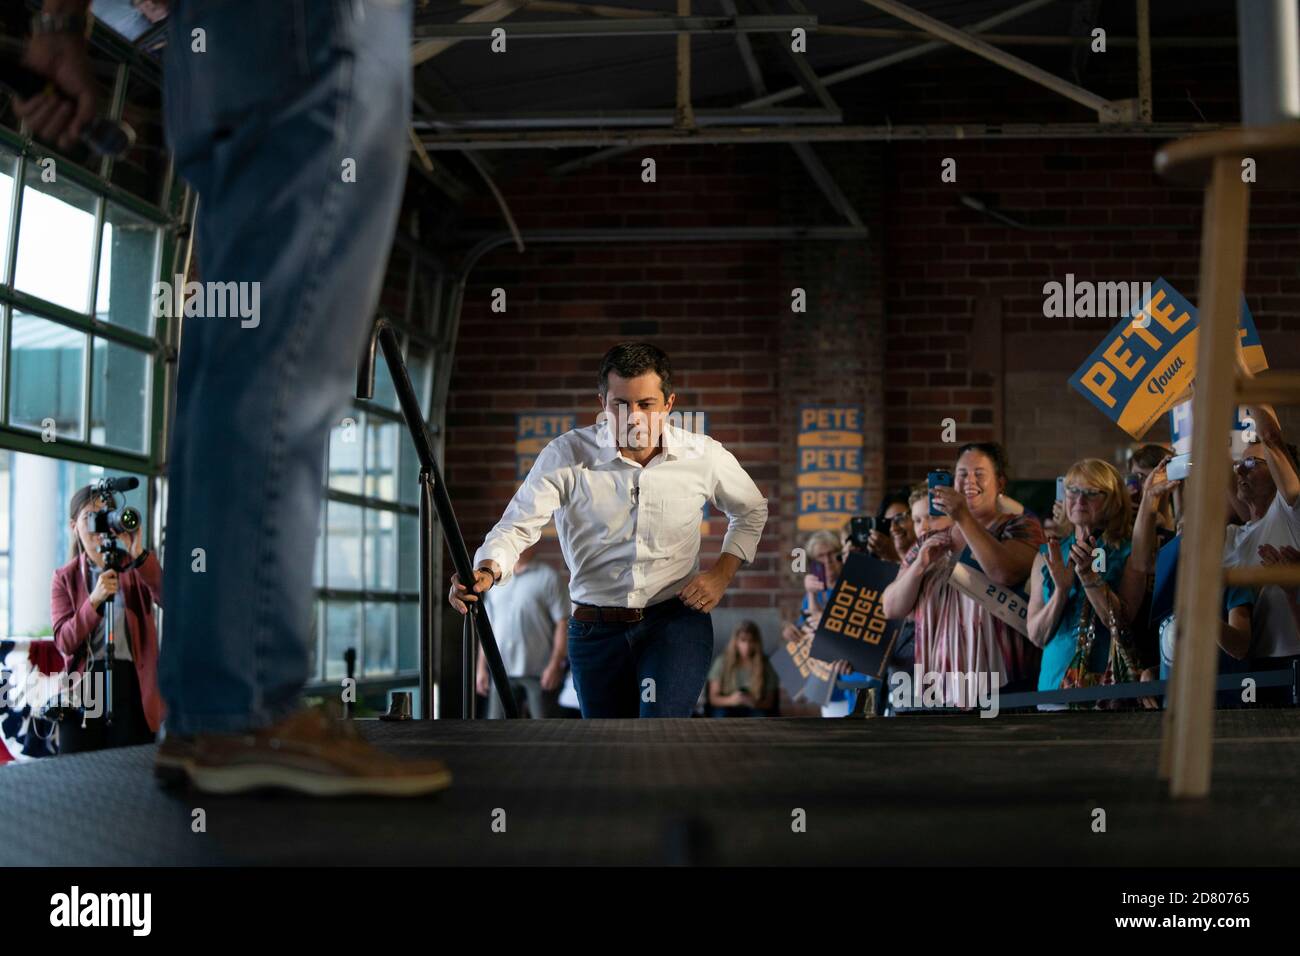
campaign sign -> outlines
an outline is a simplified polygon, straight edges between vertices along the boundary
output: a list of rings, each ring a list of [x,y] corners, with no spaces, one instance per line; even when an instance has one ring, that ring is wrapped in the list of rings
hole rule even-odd
[[[840,530],[854,514],[863,514],[863,413],[860,406],[810,406],[799,408],[797,489],[798,497],[797,526],[798,531]]]
[[[804,698],[824,703],[831,693],[831,664],[811,656],[812,641],[806,639],[781,641],[770,659],[782,685],[787,689],[793,700]]]
[[[816,673],[811,674],[806,682],[797,695],[796,699],[800,698],[820,707],[826,707],[830,702],[835,690],[835,681],[831,679],[829,673],[823,678]]]
[[[901,622],[888,620],[884,615],[882,596],[885,589],[896,577],[900,566],[863,553],[854,553],[849,555],[833,593],[824,610],[812,644],[812,655],[824,661],[848,660],[856,671],[877,677],[881,676]]]
[[[516,414],[516,477],[520,480],[526,477],[541,450],[554,439],[576,427],[576,413],[538,411]]]
[[[1197,311],[1166,279],[1158,278],[1151,286],[1151,298],[1113,329],[1069,380],[1071,386],[1084,395],[1094,406],[1133,437],[1140,441],[1156,420],[1183,399],[1194,378],[1197,346]],[[1257,330],[1243,298],[1238,330],[1245,362],[1254,373],[1268,367]]]
[[[968,546],[955,563],[949,580],[956,587],[1010,627],[1028,636],[1027,612],[1030,599],[1025,591],[1000,585],[987,578]]]
[[[1172,447],[1175,455],[1191,454],[1193,414],[1192,400],[1188,400],[1171,409],[1169,421]],[[1239,460],[1243,455],[1247,447],[1246,434],[1248,427],[1243,406],[1236,406],[1234,413],[1234,421],[1231,427],[1230,438],[1230,449],[1233,460]]]
[[[557,437],[576,427],[577,415],[571,412],[537,411],[516,414],[516,478],[521,481],[526,477],[543,448]],[[551,521],[542,529],[542,536],[548,538],[556,537],[555,523]]]

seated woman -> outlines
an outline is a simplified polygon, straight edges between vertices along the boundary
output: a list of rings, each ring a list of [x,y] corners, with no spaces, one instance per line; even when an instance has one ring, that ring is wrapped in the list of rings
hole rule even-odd
[[[82,697],[102,714],[93,717],[73,709],[59,724],[59,753],[68,753],[153,742],[165,714],[157,678],[158,643],[153,606],[161,605],[162,569],[155,555],[144,548],[143,528],[117,538],[125,551],[125,567],[118,572],[106,567],[105,556],[100,552],[101,536],[93,530],[95,513],[108,507],[87,485],[76,492],[71,501],[69,522],[72,532],[71,559],[55,572],[52,585],[51,610],[55,645],[65,658],[69,673],[87,671],[87,661],[95,661],[94,670],[102,674],[106,655],[105,613],[109,597],[113,597],[114,657],[112,671],[112,723],[102,713],[102,685],[94,685],[95,698]]]
[[[1029,639],[1043,651],[1038,687],[1040,691],[1105,683],[1120,683],[1140,680],[1144,668],[1130,629],[1144,598],[1148,574],[1138,562],[1130,563],[1131,504],[1124,480],[1112,465],[1099,459],[1084,459],[1073,464],[1066,474],[1065,505],[1072,531],[1064,540],[1054,537],[1041,548],[1030,575]],[[1064,709],[1064,705],[1044,704],[1039,709]]]
[[[1005,451],[996,443],[972,443],[960,448],[952,488],[919,489],[911,495],[913,521],[918,541],[905,556],[902,570],[882,596],[886,616],[893,619],[913,618],[915,665],[924,674],[940,675],[942,705],[957,707],[976,707],[979,684],[1010,691],[1028,683],[1037,671],[1038,650],[986,608],[948,581],[959,555],[968,547],[987,578],[1005,587],[1019,587],[1028,576],[1036,548],[1043,539],[1040,523],[1031,513],[1011,513],[999,504],[1008,479]],[[929,504],[931,495],[941,516],[931,516]]]
[[[759,628],[753,621],[743,620],[736,626],[724,652],[715,659],[708,674],[709,716],[714,717],[748,717],[769,716],[774,713],[778,693],[779,679],[763,650]]]

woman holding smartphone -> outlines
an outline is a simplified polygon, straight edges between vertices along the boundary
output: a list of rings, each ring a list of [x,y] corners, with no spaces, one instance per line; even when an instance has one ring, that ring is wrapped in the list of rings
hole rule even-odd
[[[1128,636],[1144,597],[1147,581],[1137,562],[1129,562],[1131,552],[1132,506],[1125,482],[1113,465],[1099,459],[1084,459],[1073,464],[1065,476],[1065,511],[1072,530],[1064,539],[1054,535],[1038,550],[1029,579],[1030,602],[1028,624],[1030,642],[1043,649],[1038,686],[1039,691],[1140,679],[1143,663],[1136,659],[1136,646]],[[1040,705],[1040,709],[1063,709],[1063,705]]]
[[[979,696],[973,691],[982,684],[1006,692],[1030,687],[1037,672],[1039,651],[993,612],[949,581],[953,567],[967,547],[984,575],[1002,587],[1019,588],[1025,580],[1043,537],[1040,523],[1033,515],[1004,508],[1008,466],[1004,448],[995,443],[970,443],[959,448],[955,469],[942,485],[936,478],[910,498],[917,542],[904,557],[901,571],[882,595],[885,616],[894,619],[912,618],[914,625],[915,668],[941,677],[941,705],[964,708],[974,707]]]
[[[143,528],[116,537],[124,553],[125,566],[116,571],[108,567],[100,550],[102,536],[94,530],[96,513],[109,508],[88,485],[75,492],[68,509],[72,540],[70,561],[55,571],[52,587],[51,610],[55,644],[66,660],[68,673],[87,672],[87,662],[93,660],[98,674],[102,674],[106,656],[105,615],[111,606],[114,616],[114,659],[112,671],[112,721],[108,724],[102,711],[103,685],[94,685],[95,698],[82,701],[102,710],[98,717],[73,711],[60,722],[59,741],[60,754],[153,742],[165,714],[157,679],[158,641],[152,606],[161,605],[162,569],[155,555],[144,547]]]

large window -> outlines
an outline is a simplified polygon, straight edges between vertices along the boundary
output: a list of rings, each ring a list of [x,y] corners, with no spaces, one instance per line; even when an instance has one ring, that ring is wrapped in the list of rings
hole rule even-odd
[[[133,121],[140,139],[126,158],[110,160],[84,152],[64,157],[0,123],[0,637],[50,634],[50,584],[55,569],[69,561],[72,535],[67,512],[73,493],[101,476],[134,476],[140,487],[117,499],[142,511],[150,543],[157,543],[166,349],[176,330],[152,316],[152,288],[176,256],[175,226],[187,207],[183,185],[176,184],[157,130]],[[104,102],[110,115],[157,112],[158,69],[141,58],[95,45],[96,76],[116,78],[116,87]]]
[[[419,610],[419,462],[398,402],[397,392],[381,351],[376,357],[373,399],[356,405],[332,430],[326,458],[326,501],[322,513],[315,568],[318,598],[312,668],[313,680],[334,686],[346,673],[345,653],[355,651],[357,680],[383,682],[416,677],[418,666]],[[378,309],[396,327],[419,406],[428,413],[433,403],[433,375],[442,285],[436,266],[400,237],[393,247],[385,272]]]
[[[0,250],[4,251],[0,295],[0,319],[3,323],[3,428],[38,434],[44,443],[67,441],[84,453],[95,448],[127,453],[147,463],[152,457],[155,358],[160,344],[151,308],[151,289],[159,277],[164,231],[160,214],[152,218],[104,195],[112,189],[105,184],[99,191],[71,176],[70,164],[34,153],[22,158],[0,141]]]
[[[397,408],[396,394],[382,360],[377,362],[375,402],[360,402],[331,432],[326,465],[326,495],[315,565],[315,582],[319,593],[313,672],[315,679],[333,683],[346,674],[345,653],[355,650],[357,679],[391,678],[417,667],[419,542],[418,497],[419,464],[411,438]],[[416,348],[406,349],[412,361],[425,362]],[[427,367],[416,380],[427,377]]]

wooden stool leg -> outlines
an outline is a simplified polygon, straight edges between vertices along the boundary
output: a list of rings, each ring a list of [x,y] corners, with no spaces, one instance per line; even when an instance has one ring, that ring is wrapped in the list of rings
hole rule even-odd
[[[1241,156],[1226,155],[1215,158],[1205,198],[1198,303],[1199,324],[1192,450],[1195,471],[1188,485],[1188,500],[1177,580],[1176,611],[1181,644],[1174,660],[1176,697],[1172,704],[1171,795],[1178,797],[1206,796],[1210,789],[1218,631],[1223,613],[1223,552],[1225,504],[1229,478],[1229,454],[1226,439],[1231,427],[1236,397],[1237,326],[1244,268],[1249,196],[1241,177]]]
[[[1168,781],[1172,776],[1175,703],[1177,699],[1177,676],[1179,672],[1176,662],[1182,647],[1176,646],[1174,653],[1175,664],[1171,669],[1167,682],[1164,704],[1165,708],[1162,719],[1162,734],[1158,773],[1158,779]]]

